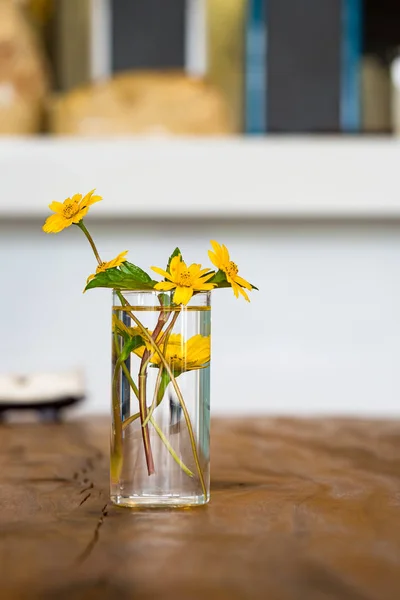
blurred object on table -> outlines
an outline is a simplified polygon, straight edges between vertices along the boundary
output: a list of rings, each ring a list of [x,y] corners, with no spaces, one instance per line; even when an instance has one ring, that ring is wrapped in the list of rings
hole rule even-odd
[[[188,0],[175,0],[171,1],[159,0],[148,0],[144,1],[132,0],[128,2],[124,0],[111,0],[112,66],[114,72],[127,71],[137,69],[176,69],[183,70],[185,66],[185,13],[188,8]],[[194,0],[198,3],[204,0]]]
[[[301,4],[296,0],[121,0],[0,0],[0,133],[28,133],[42,130],[41,116],[48,76],[40,45],[34,39],[34,32],[45,50],[52,73],[52,87],[55,92],[80,91],[73,101],[73,115],[84,86],[111,80],[121,82],[118,76],[143,71],[158,78],[161,73],[179,72],[189,77],[205,77],[225,101],[229,133],[265,134],[270,133],[391,133],[393,112],[396,121],[397,92],[388,90],[387,67],[400,40],[398,0],[304,0]],[[126,129],[119,123],[114,132],[115,117],[106,125],[96,117],[90,121],[85,109],[85,124],[78,127],[63,115],[62,120],[68,125],[52,124],[55,131],[81,135],[90,134],[140,133],[158,128],[173,133],[226,133],[226,127],[181,126],[159,123],[131,124]],[[18,87],[16,74],[11,77],[3,63],[15,63],[2,39],[11,28],[20,48],[25,47],[27,33],[34,51],[25,52],[33,66],[13,68],[13,72],[25,73],[26,81]],[[121,96],[131,94],[130,89],[121,92],[117,101],[115,87],[123,84],[109,83],[107,105],[122,106]],[[139,105],[142,110],[146,98],[141,94]],[[151,96],[149,112],[153,114],[154,104]],[[387,105],[394,101],[393,111]],[[98,122],[101,130],[95,131]]]
[[[234,129],[230,122],[228,107],[221,94],[212,86],[201,79],[191,78],[180,72],[147,72],[139,71],[120,74],[108,81],[80,88],[55,99],[51,108],[50,127],[52,132],[59,135],[99,135],[162,134],[215,135],[233,133]]]
[[[10,412],[33,411],[37,412],[41,420],[59,421],[63,410],[80,402],[85,398],[85,390],[84,379],[80,370],[75,370],[67,372],[37,373],[28,375],[18,374],[0,375],[0,420],[3,420],[5,414]]]
[[[208,57],[208,78],[224,95],[232,115],[233,125],[236,132],[243,131],[244,122],[244,48],[247,0],[207,0],[207,35]]]
[[[53,23],[53,51],[57,86],[58,91],[70,91],[76,87],[112,77],[113,73],[130,71],[136,69],[174,69],[185,70],[185,18],[186,0],[175,0],[171,3],[160,0],[133,1],[119,0],[56,0]]]
[[[391,131],[391,102],[390,79],[390,71],[388,66],[378,55],[367,55],[363,57],[361,76],[362,118],[362,131],[369,133],[387,133]]]
[[[92,80],[92,38],[95,32],[92,32],[93,22],[93,9],[91,0],[57,0],[53,28],[53,57],[57,79],[57,87],[61,90],[69,90],[77,86],[88,83]]]
[[[42,126],[44,103],[49,84],[46,63],[41,45],[28,21],[24,15],[23,9],[11,0],[0,0],[0,134],[29,134],[39,132]]]
[[[55,4],[55,0],[20,0],[21,3],[26,5],[29,13],[38,25],[42,27],[47,23],[48,23],[54,13]]]
[[[358,132],[360,127],[359,68],[360,70],[362,7],[361,0],[325,0],[304,0],[300,2],[293,0],[249,0],[246,51],[246,104],[246,128],[249,133],[323,133]]]

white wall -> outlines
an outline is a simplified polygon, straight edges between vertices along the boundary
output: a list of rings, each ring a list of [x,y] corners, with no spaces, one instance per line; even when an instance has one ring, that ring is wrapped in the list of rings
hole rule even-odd
[[[212,406],[215,413],[305,413],[400,414],[400,317],[400,223],[314,222],[256,220],[242,221],[110,221],[88,218],[87,222],[101,249],[111,255],[130,248],[130,259],[144,267],[163,264],[178,240],[187,261],[205,261],[210,237],[226,243],[244,276],[260,287],[260,293],[253,292],[251,305],[235,299],[229,289],[214,293],[213,319]],[[110,345],[110,292],[98,289],[81,295],[86,277],[96,266],[83,236],[74,227],[55,236],[42,234],[39,220],[3,220],[0,224],[0,367],[3,371],[22,372],[38,369],[61,369],[83,365],[87,373],[89,399],[83,411],[107,412],[109,403]]]

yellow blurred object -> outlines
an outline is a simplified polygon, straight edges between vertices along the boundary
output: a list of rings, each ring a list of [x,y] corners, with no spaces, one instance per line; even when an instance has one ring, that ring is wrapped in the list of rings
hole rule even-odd
[[[391,128],[391,95],[390,72],[389,66],[384,63],[379,57],[371,55],[365,55],[362,60],[360,73],[361,77],[362,113],[362,129],[364,132],[381,133],[390,132]]]
[[[59,89],[65,92],[74,89],[79,86],[89,84],[92,80],[92,41],[94,33],[94,11],[95,3],[101,5],[101,0],[57,0],[57,8],[54,23],[54,51]]]
[[[51,17],[53,13],[54,7],[54,0],[27,0],[27,6],[30,12],[36,20],[38,22],[43,25],[48,22]]]
[[[51,107],[50,124],[51,131],[59,135],[71,135],[92,136],[142,134],[220,135],[234,133],[234,128],[231,123],[227,104],[219,91],[201,79],[189,77],[179,72],[149,72],[139,71],[119,74],[109,81],[81,87],[55,99]]]
[[[234,126],[237,132],[243,131],[244,117],[244,79],[245,29],[247,0],[207,0],[207,33],[208,55],[208,78],[223,94],[227,102],[232,115]]]
[[[37,132],[41,129],[44,103],[48,88],[48,77],[44,57],[39,43],[24,17],[20,7],[10,0],[0,0],[0,134],[28,134]]]

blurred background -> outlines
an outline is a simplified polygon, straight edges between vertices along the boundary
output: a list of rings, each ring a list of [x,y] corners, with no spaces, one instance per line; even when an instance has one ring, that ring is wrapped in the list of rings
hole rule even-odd
[[[52,237],[40,231],[50,202],[95,188],[105,199],[91,211],[87,223],[104,258],[129,249],[129,260],[141,266],[162,265],[178,243],[188,262],[206,262],[210,238],[226,244],[242,275],[261,288],[252,294],[252,305],[236,300],[229,290],[214,294],[213,320],[212,406],[215,415],[238,413],[400,415],[400,318],[400,198],[398,178],[400,157],[400,6],[397,0],[99,0],[0,0],[0,375],[27,376],[34,373],[80,370],[85,376],[88,397],[80,412],[109,412],[111,294],[107,289],[81,294],[87,277],[96,266],[86,241],[75,227]]]

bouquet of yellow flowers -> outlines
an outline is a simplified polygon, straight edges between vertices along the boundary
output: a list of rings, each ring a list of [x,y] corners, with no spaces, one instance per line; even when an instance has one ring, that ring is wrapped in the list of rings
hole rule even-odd
[[[231,287],[236,297],[242,296],[249,302],[248,292],[256,288],[240,276],[238,267],[231,259],[227,247],[213,240],[208,254],[214,269],[195,263],[188,265],[183,260],[181,251],[177,247],[168,259],[165,270],[154,266],[150,269],[163,279],[157,281],[141,268],[127,260],[128,251],[124,251],[107,263],[102,260],[84,221],[90,207],[103,199],[93,190],[84,196],[77,194],[62,202],[52,202],[48,207],[55,213],[48,217],[43,227],[45,233],[57,233],[74,224],[82,230],[92,249],[98,264],[95,272],[88,277],[84,291],[100,287],[113,289],[112,326],[112,418],[111,467],[111,498],[117,504],[129,506],[190,505],[203,504],[209,500],[209,408],[210,328],[211,290]]]

